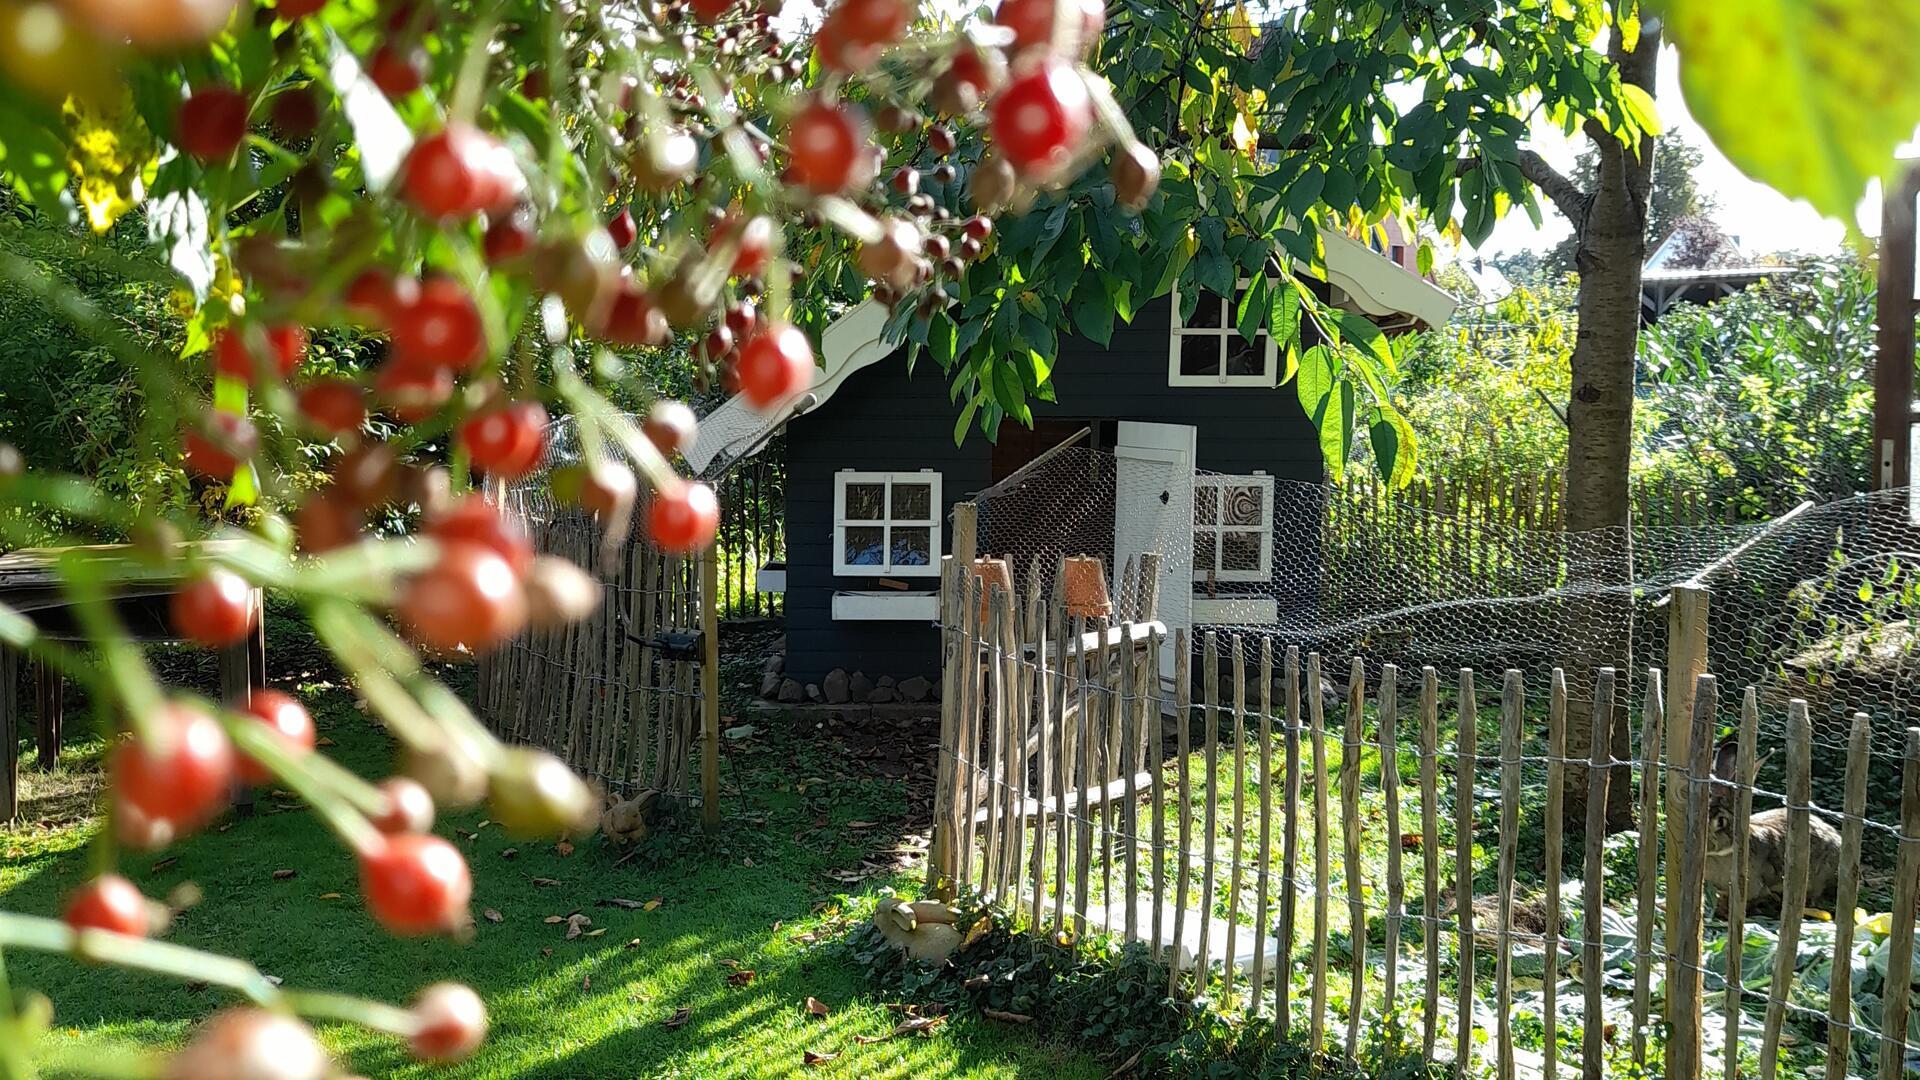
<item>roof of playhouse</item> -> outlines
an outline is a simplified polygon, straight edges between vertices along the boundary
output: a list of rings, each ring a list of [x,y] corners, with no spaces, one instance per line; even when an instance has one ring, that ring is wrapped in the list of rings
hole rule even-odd
[[[736,395],[701,419],[695,443],[684,452],[687,462],[698,475],[754,454],[792,417],[814,410],[827,401],[852,375],[892,354],[900,343],[884,339],[888,313],[885,306],[869,299],[851,309],[827,327],[821,342],[822,364],[815,369],[811,388],[786,406],[764,414]],[[1336,231],[1322,230],[1328,282],[1345,293],[1349,304],[1376,319],[1402,316],[1430,328],[1445,324],[1458,304],[1454,297],[1360,242]]]

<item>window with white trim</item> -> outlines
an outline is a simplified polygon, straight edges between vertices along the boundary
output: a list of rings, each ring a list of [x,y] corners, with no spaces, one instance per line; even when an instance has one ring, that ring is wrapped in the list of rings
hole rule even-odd
[[[1258,473],[1246,476],[1197,475],[1194,479],[1194,577],[1196,581],[1237,582],[1269,581],[1272,571],[1274,480],[1271,476]]]
[[[1277,385],[1277,347],[1264,325],[1251,343],[1241,336],[1235,325],[1235,315],[1249,281],[1241,279],[1232,298],[1207,290],[1200,294],[1190,318],[1182,319],[1183,301],[1177,285],[1173,294],[1170,339],[1169,386],[1246,386],[1269,387]]]
[[[859,472],[848,470],[835,475],[834,567],[836,574],[851,576],[938,576],[942,550],[941,523],[941,475],[931,470],[912,472]]]

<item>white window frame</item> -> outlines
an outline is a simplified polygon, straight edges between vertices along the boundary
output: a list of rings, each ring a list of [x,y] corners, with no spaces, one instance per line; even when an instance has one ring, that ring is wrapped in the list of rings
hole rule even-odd
[[[1219,569],[1223,548],[1221,534],[1253,532],[1254,526],[1229,526],[1218,520],[1223,506],[1220,493],[1216,492],[1216,521],[1210,524],[1194,521],[1194,581],[1203,583],[1209,580],[1226,583],[1267,582],[1272,576],[1274,525],[1274,478],[1262,471],[1247,475],[1195,474],[1194,485],[1196,493],[1202,488],[1255,487],[1260,490],[1263,510],[1259,527],[1260,549],[1258,568],[1251,570],[1240,569],[1230,570]],[[1201,566],[1198,561],[1200,547],[1196,538],[1203,533],[1214,534],[1213,566]]]
[[[893,471],[883,472],[844,470],[835,474],[834,507],[834,573],[839,576],[874,577],[938,577],[943,553],[941,473],[930,469],[915,471]],[[891,562],[891,529],[895,526],[930,527],[930,560],[927,566],[894,566]],[[846,528],[851,527],[879,527],[884,529],[882,548],[887,561],[874,565],[855,565],[846,563]],[[897,482],[930,485],[929,519],[892,519],[892,486]],[[883,499],[886,516],[876,520],[850,520],[847,516],[846,497],[849,484],[884,484]]]
[[[1218,327],[1188,327],[1183,325],[1181,292],[1176,281],[1173,293],[1170,320],[1168,385],[1172,387],[1255,387],[1270,388],[1278,385],[1278,348],[1269,331],[1264,327],[1256,336],[1255,345],[1265,342],[1263,370],[1257,374],[1228,374],[1227,369],[1227,344],[1229,339],[1240,335],[1235,325],[1232,297],[1222,298],[1222,325]],[[1201,336],[1217,338],[1219,353],[1219,365],[1216,375],[1186,375],[1181,369],[1183,339]],[[1236,280],[1236,292],[1250,284],[1250,278]]]

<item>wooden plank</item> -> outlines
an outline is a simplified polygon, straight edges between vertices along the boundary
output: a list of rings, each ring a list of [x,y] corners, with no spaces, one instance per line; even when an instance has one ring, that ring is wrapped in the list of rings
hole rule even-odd
[[[1111,669],[1114,655],[1106,619],[1096,617],[1092,622],[1094,632],[1099,635],[1100,643],[1095,652],[1095,672],[1093,708],[1089,710],[1088,727],[1092,747],[1098,752],[1094,764],[1096,782],[1105,784],[1116,776],[1116,747],[1110,737],[1114,716],[1119,710]],[[1098,819],[1101,921],[1104,932],[1112,933],[1114,845],[1111,800],[1102,800],[1098,805]]]
[[[1093,785],[1093,752],[1089,714],[1097,708],[1095,687],[1091,684],[1084,635],[1077,635],[1076,652],[1072,673],[1077,685],[1076,698],[1077,703],[1076,732],[1078,779],[1077,790],[1087,792]],[[1078,937],[1085,935],[1089,899],[1093,834],[1093,818],[1084,808],[1077,814],[1075,878],[1074,934]]]
[[[1045,810],[1051,791],[1050,759],[1053,740],[1052,715],[1052,672],[1047,668],[1049,620],[1046,613],[1046,602],[1041,590],[1039,566],[1036,559],[1029,601],[1028,634],[1033,650],[1035,668],[1031,675],[1032,691],[1025,699],[1032,703],[1035,736],[1032,740],[1035,756],[1033,772],[1037,807],[1032,834],[1030,878],[1030,930],[1038,934],[1042,929],[1046,905],[1046,862],[1049,821]]]
[[[980,892],[997,901],[1002,893],[1000,880],[1002,814],[1006,760],[1004,671],[1005,643],[1001,636],[1002,616],[1007,604],[1007,591],[996,583],[988,586],[988,609],[982,635],[985,643],[986,683],[985,710],[986,745],[984,760],[985,801],[988,811],[983,828],[982,867]]]
[[[980,649],[982,580],[968,568],[962,615],[962,646],[964,658],[959,673],[960,705],[958,711],[961,755],[957,763],[965,778],[962,823],[958,848],[959,893],[965,897],[975,891],[973,869],[978,830],[974,822],[975,811],[981,806],[981,750]]]
[[[1712,740],[1717,706],[1717,687],[1713,675],[1703,674],[1696,678],[1686,754],[1688,761],[1681,876],[1669,899],[1669,915],[1676,920],[1670,932],[1677,949],[1672,964],[1684,976],[1669,985],[1671,1027],[1668,1076],[1673,1080],[1698,1080],[1701,1074],[1702,983],[1698,976],[1703,952],[1701,938],[1705,835],[1707,830]],[[1593,1053],[1598,1053],[1598,1039],[1590,1036]],[[1590,1067],[1589,1075],[1598,1076],[1597,1065]]]
[[[1216,633],[1208,630],[1203,640],[1204,736],[1206,773],[1203,830],[1203,855],[1200,906],[1199,940],[1196,961],[1196,991],[1198,996],[1206,996],[1210,982],[1211,933],[1214,894],[1219,801],[1219,657]]]
[[[1314,782],[1314,856],[1315,862],[1313,928],[1311,942],[1311,974],[1308,1048],[1313,1054],[1324,1052],[1325,1015],[1327,1003],[1326,982],[1330,900],[1329,785],[1326,768],[1324,712],[1320,655],[1313,651],[1308,655],[1306,685]]]
[[[1141,660],[1147,670],[1145,710],[1145,723],[1150,745],[1146,757],[1151,795],[1151,835],[1153,903],[1151,929],[1152,952],[1157,956],[1161,955],[1166,889],[1165,767],[1162,748],[1162,681],[1159,676],[1160,638],[1156,634]]]
[[[1668,692],[1666,722],[1667,749],[1666,760],[1667,788],[1665,818],[1668,823],[1683,820],[1684,786],[1689,768],[1689,735],[1698,676],[1705,671],[1709,614],[1709,592],[1704,588],[1680,585],[1670,591],[1668,609],[1668,648],[1665,677]],[[1678,922],[1670,891],[1666,916],[1666,979],[1669,1024],[1673,1022],[1674,986],[1679,977],[1676,967],[1677,943],[1673,935]],[[1684,872],[1679,859],[1681,845],[1669,844],[1666,849],[1665,879],[1669,884],[1680,880]],[[1667,1045],[1668,1073],[1672,1071],[1673,1044]]]
[[[1870,749],[1871,723],[1868,713],[1856,712],[1852,718],[1843,801],[1842,845],[1836,881],[1834,971],[1851,971],[1855,912],[1859,898],[1859,876],[1866,793],[1866,782],[1871,763]],[[1827,1080],[1845,1080],[1850,1071],[1852,1019],[1850,978],[1833,979],[1829,988],[1829,1010]]]
[[[1497,880],[1499,922],[1495,977],[1496,1019],[1496,1076],[1501,1080],[1514,1080],[1515,1064],[1511,1016],[1513,1008],[1511,956],[1516,945],[1513,933],[1513,895],[1519,821],[1521,754],[1524,693],[1522,674],[1517,668],[1504,671],[1502,693],[1500,768],[1501,803],[1499,823]]]
[[[1174,918],[1169,967],[1169,997],[1179,997],[1180,960],[1187,910],[1189,868],[1187,857],[1191,849],[1191,812],[1189,774],[1191,697],[1190,644],[1186,627],[1176,628],[1174,655],[1175,669],[1174,684],[1176,699],[1176,754],[1175,777],[1179,840],[1175,865],[1175,889]]]
[[[1543,882],[1546,925],[1543,946],[1545,964],[1542,980],[1542,1022],[1543,1026],[1542,1071],[1545,1080],[1556,1080],[1558,1069],[1558,992],[1562,919],[1562,875],[1564,859],[1564,761],[1567,750],[1566,720],[1568,703],[1565,671],[1557,666],[1551,671],[1548,716],[1548,751],[1545,805],[1543,809]],[[1647,964],[1636,961],[1636,972],[1643,978]],[[1655,851],[1654,844],[1641,845],[1649,857]],[[1644,928],[1651,933],[1651,919]]]
[[[1901,778],[1901,818],[1888,945],[1889,955],[1885,986],[1911,986],[1916,913],[1920,905],[1920,727],[1907,728]],[[1910,996],[1896,993],[1885,998],[1879,1057],[1879,1080],[1900,1080],[1905,1072]]]
[[[1611,751],[1609,736],[1614,708],[1616,670],[1608,666],[1596,672],[1589,744],[1589,767],[1587,771],[1587,801],[1583,830],[1582,984],[1585,992],[1582,1049],[1582,1071],[1587,1080],[1600,1080],[1604,1063],[1605,1022],[1603,1010],[1602,981],[1597,974],[1603,970],[1604,956],[1601,931],[1604,902],[1604,852],[1607,787],[1609,782]]]
[[[1634,979],[1632,1002],[1632,1060],[1645,1065],[1650,1011],[1651,969],[1656,960],[1653,944],[1653,931],[1658,909],[1659,857],[1656,843],[1637,844],[1636,921]],[[1662,670],[1651,666],[1647,672],[1647,689],[1643,709],[1640,743],[1640,836],[1659,836],[1664,781],[1662,774],[1662,750],[1665,707]]]
[[[1125,934],[1128,941],[1138,938],[1139,832],[1138,810],[1139,802],[1139,776],[1135,770],[1139,755],[1140,718],[1147,694],[1150,669],[1157,669],[1157,651],[1129,649],[1122,653],[1129,678],[1129,689],[1123,733],[1122,770],[1125,774],[1125,798],[1121,814],[1124,846],[1125,904]]]
[[[18,750],[19,734],[18,684],[21,653],[10,647],[0,645],[0,825],[7,824],[19,816]]]
[[[1385,663],[1382,670],[1378,699],[1378,738],[1381,752],[1380,769],[1382,794],[1384,799],[1387,856],[1385,875],[1387,896],[1383,946],[1384,976],[1381,1015],[1395,1018],[1405,886],[1402,859],[1402,831],[1399,800],[1397,721],[1397,666]]]
[[[1237,633],[1231,636],[1231,667],[1233,682],[1233,705],[1232,730],[1234,771],[1232,793],[1232,847],[1228,888],[1224,974],[1222,1001],[1231,1006],[1236,964],[1243,861],[1243,838],[1245,834],[1245,741],[1246,681],[1244,639]]]
[[[1290,1037],[1292,1028],[1289,1004],[1292,963],[1295,939],[1298,890],[1298,840],[1299,824],[1301,706],[1300,701],[1300,653],[1297,646],[1288,646],[1284,664],[1283,706],[1285,710],[1283,738],[1285,769],[1282,818],[1283,840],[1280,909],[1276,943],[1275,1000],[1275,1028],[1282,1037]]]
[[[700,560],[701,571],[700,606],[703,641],[701,669],[701,712],[703,732],[702,763],[703,827],[710,831],[717,829],[721,822],[719,799],[720,722],[718,596],[719,588],[718,557],[710,550]]]
[[[1726,897],[1727,911],[1726,945],[1724,951],[1726,989],[1724,1065],[1724,1080],[1735,1080],[1739,1075],[1739,1034],[1744,995],[1741,971],[1744,959],[1745,921],[1747,901],[1746,889],[1751,851],[1747,843],[1735,846],[1733,870]],[[1733,836],[1746,837],[1750,828],[1758,721],[1758,702],[1756,689],[1749,686],[1743,695],[1741,724],[1737,744],[1735,777],[1739,786],[1734,795],[1734,815]]]
[[[1456,773],[1456,862],[1455,901],[1458,929],[1455,1074],[1464,1077],[1472,1074],[1473,1018],[1476,949],[1474,936],[1473,869],[1474,800],[1477,746],[1477,709],[1472,668],[1460,668]]]
[[[1005,901],[1016,910],[1025,843],[1026,769],[1027,730],[1032,701],[1026,675],[1028,668],[1020,659],[1026,654],[1017,593],[1009,592],[1006,605],[1002,612],[1001,638],[1008,650],[1003,665],[1006,701],[1006,741],[1002,767],[1006,780],[1003,791],[1004,820],[1003,827],[1004,850],[1001,877]]]
[[[1807,701],[1797,698],[1789,701],[1786,745],[1788,830],[1785,857],[1785,875],[1776,956],[1782,958],[1796,957],[1807,901],[1811,821],[1812,779],[1811,758],[1812,732]],[[1786,1009],[1796,975],[1796,964],[1776,962],[1764,1023],[1760,1068],[1760,1080],[1775,1080]],[[1739,783],[1751,787],[1751,777],[1741,773]]]
[[[1420,699],[1419,754],[1423,872],[1423,941],[1425,957],[1425,971],[1422,1016],[1422,1057],[1432,1062],[1437,1041],[1440,980],[1440,871],[1439,810],[1437,794],[1438,718],[1438,672],[1433,666],[1424,666],[1422,672]]]
[[[940,596],[940,634],[942,650],[939,745],[933,803],[933,821],[929,844],[927,886],[929,895],[944,901],[953,901],[953,833],[957,819],[951,798],[956,772],[954,765],[957,749],[955,721],[956,681],[960,660],[958,637],[954,619],[959,607],[958,596],[960,565],[949,556],[942,556]]]
[[[1250,1009],[1256,1015],[1260,1013],[1266,966],[1265,958],[1268,911],[1272,800],[1272,642],[1270,636],[1262,635],[1260,645],[1258,717],[1258,759],[1260,799],[1255,886],[1255,912],[1253,928],[1253,962],[1250,978]],[[1285,953],[1281,952],[1275,979],[1283,981],[1286,977]]]
[[[1362,827],[1359,812],[1360,760],[1364,749],[1363,731],[1366,684],[1364,662],[1356,656],[1351,663],[1347,697],[1340,773],[1343,839],[1343,873],[1348,903],[1351,952],[1351,984],[1348,1002],[1346,1054],[1350,1060],[1357,1058],[1361,1020],[1365,1010],[1365,985],[1367,945],[1364,872],[1360,857]]]
[[[1076,681],[1069,666],[1068,624],[1064,600],[1064,558],[1056,561],[1054,583],[1049,609],[1053,640],[1054,658],[1052,716],[1053,791],[1063,800],[1070,789],[1073,776],[1072,742],[1068,728],[1067,701]],[[1070,830],[1071,814],[1059,812],[1054,816],[1055,840],[1055,888],[1053,926],[1056,935],[1064,929],[1068,893],[1071,838]]]

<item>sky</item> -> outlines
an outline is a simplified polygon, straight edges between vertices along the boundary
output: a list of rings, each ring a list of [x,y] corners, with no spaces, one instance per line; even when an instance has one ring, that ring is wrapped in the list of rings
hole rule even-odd
[[[1718,203],[1713,217],[1722,228],[1735,237],[1745,253],[1756,256],[1778,251],[1833,252],[1842,246],[1846,232],[1841,222],[1822,217],[1806,203],[1787,199],[1765,185],[1747,178],[1716,150],[1689,112],[1679,86],[1677,53],[1670,45],[1660,53],[1655,100],[1665,126],[1703,152],[1704,160],[1695,177],[1701,189]],[[1478,252],[1492,257],[1526,249],[1548,249],[1570,233],[1568,222],[1542,197],[1542,226],[1537,229],[1524,211],[1509,213]],[[1537,126],[1531,143],[1549,162],[1564,171],[1570,171],[1582,138],[1567,139],[1555,127]],[[1878,197],[1877,192],[1862,204],[1861,226],[1866,235],[1878,235]]]

